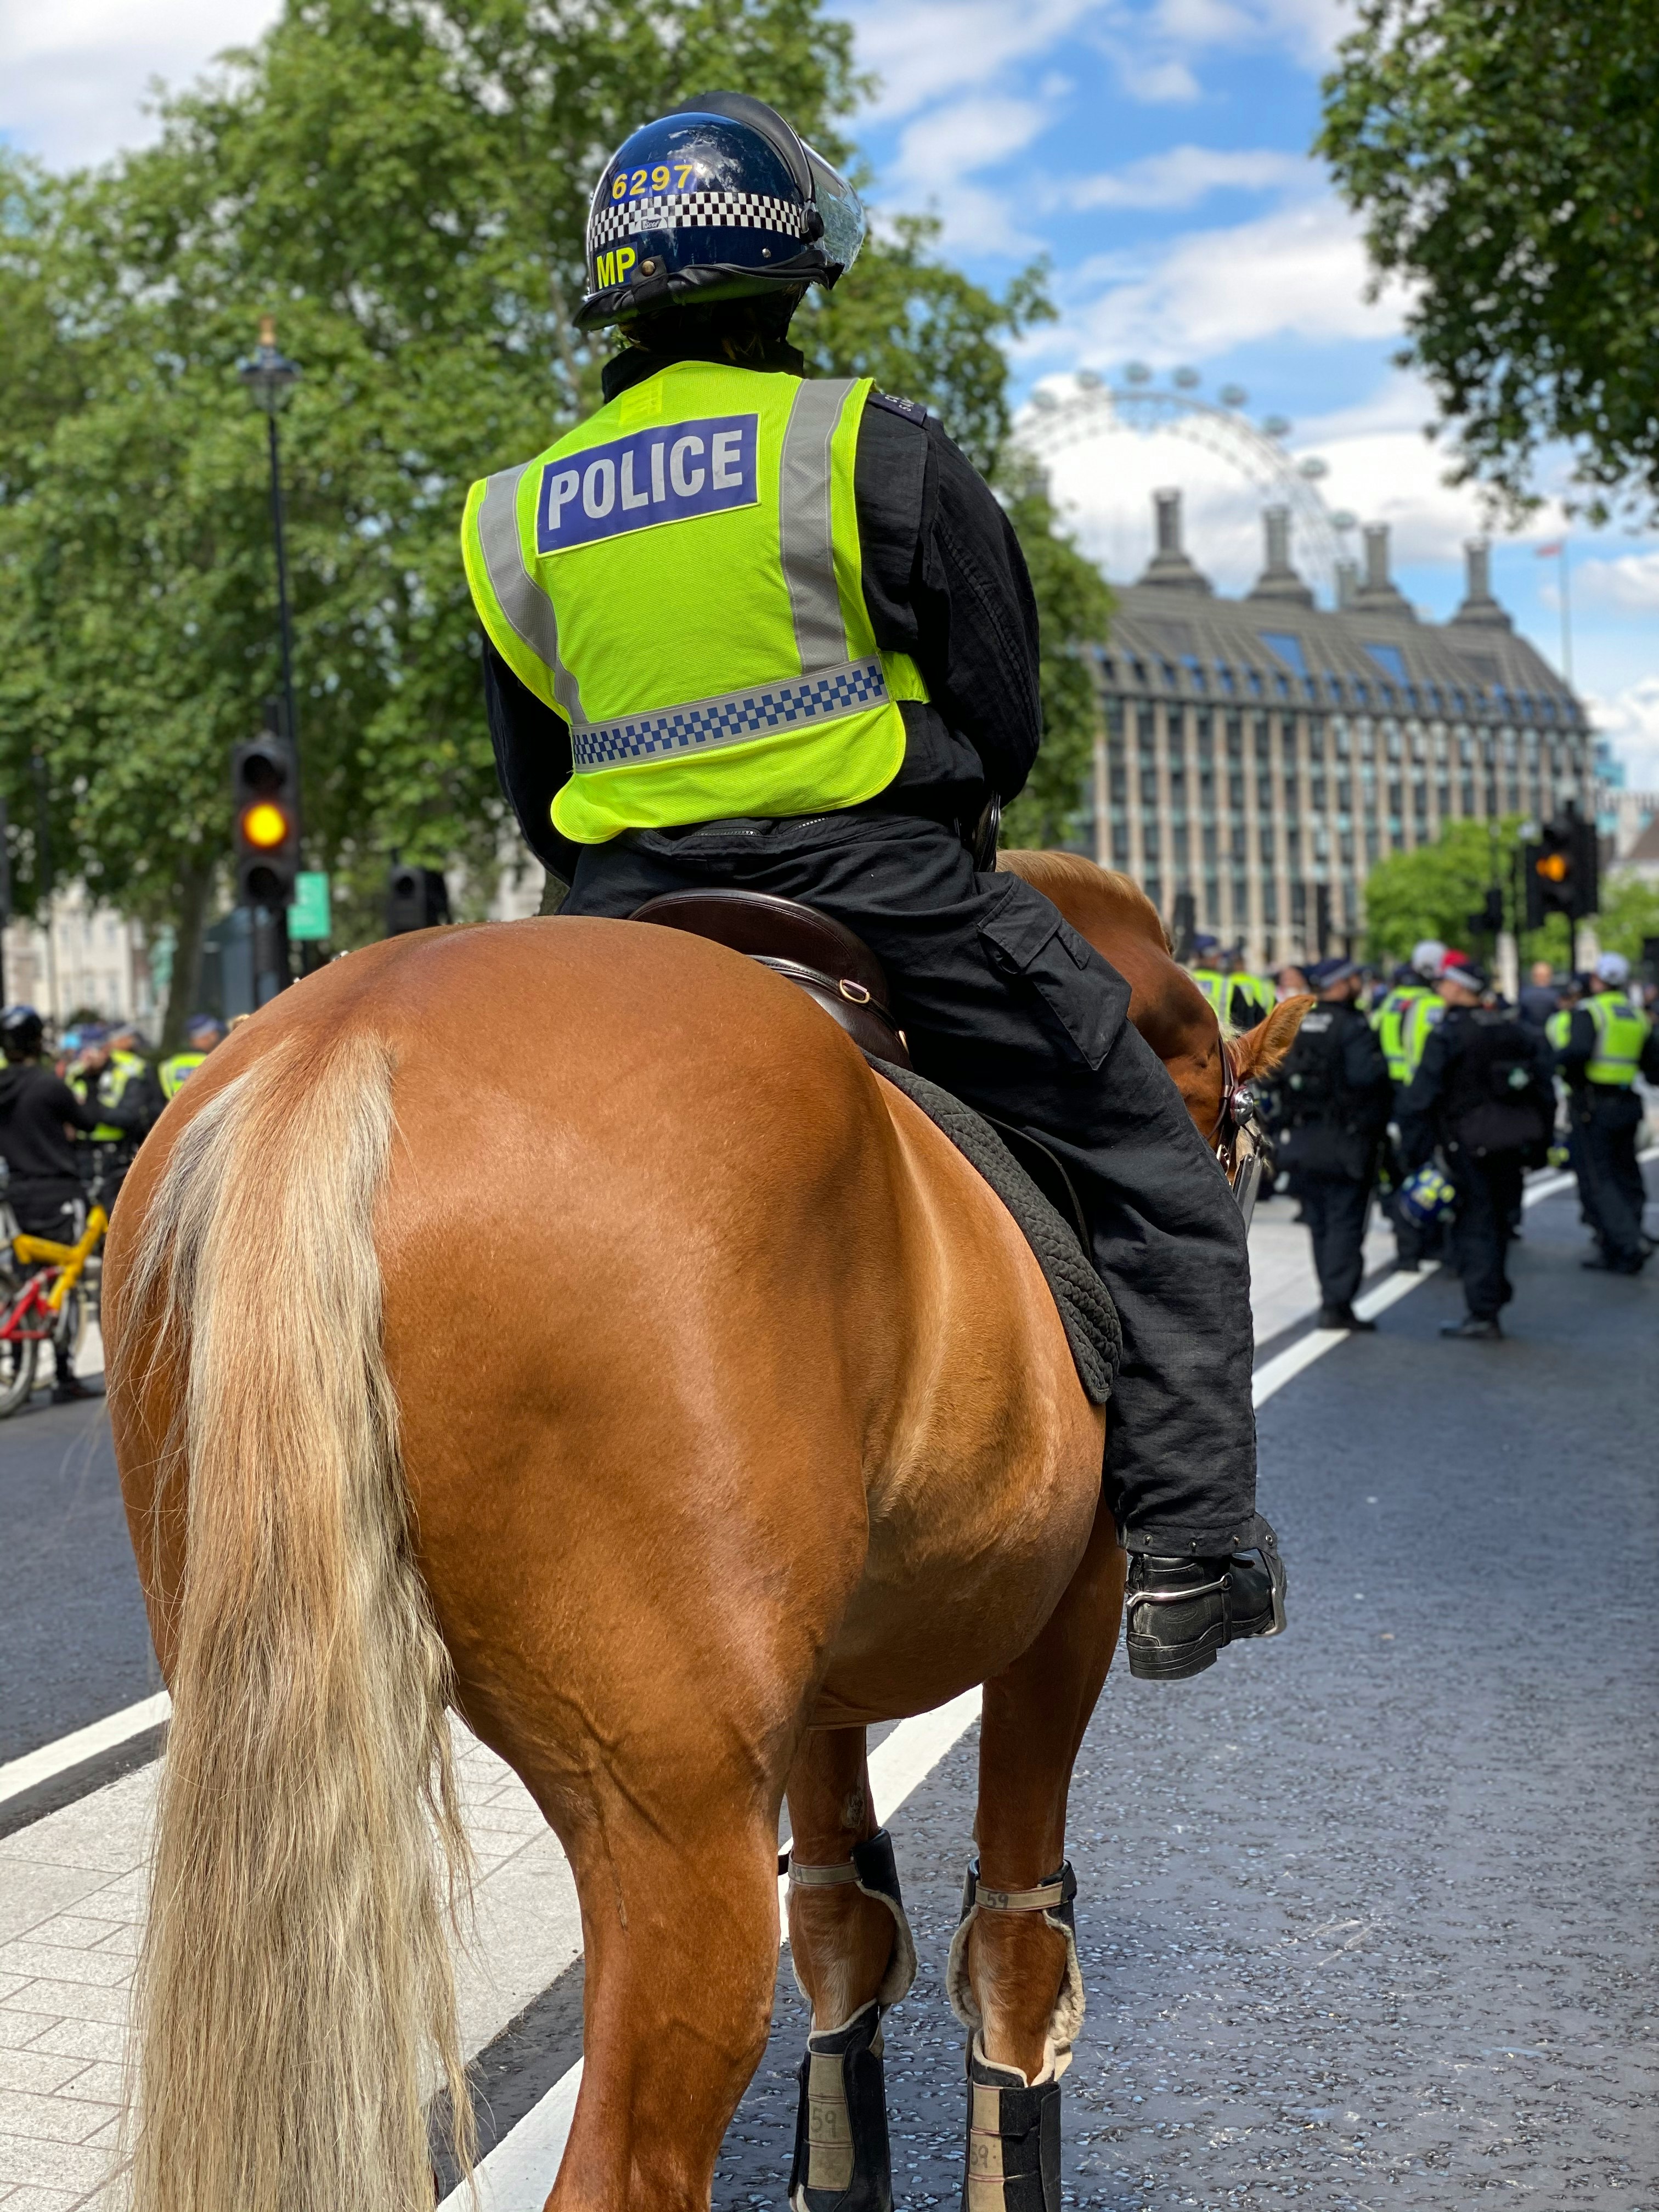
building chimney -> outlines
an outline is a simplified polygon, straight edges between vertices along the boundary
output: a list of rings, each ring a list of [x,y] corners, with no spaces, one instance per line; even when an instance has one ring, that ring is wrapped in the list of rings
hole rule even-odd
[[[1181,493],[1176,489],[1163,489],[1154,492],[1157,550],[1139,583],[1211,593],[1212,586],[1186,556],[1182,545]]]
[[[1291,511],[1287,506],[1275,505],[1264,509],[1266,562],[1263,572],[1249,596],[1251,600],[1306,606],[1314,605],[1314,594],[1297,574],[1290,559]]]
[[[1490,543],[1483,538],[1466,542],[1466,598],[1452,619],[1455,623],[1467,627],[1512,629],[1512,618],[1492,594],[1490,580]]]
[[[1352,607],[1358,612],[1389,615],[1415,620],[1413,608],[1391,580],[1389,573],[1389,529],[1386,524],[1367,526],[1364,531],[1364,579],[1353,596]]]
[[[1350,559],[1338,562],[1336,568],[1336,597],[1339,610],[1346,611],[1352,608],[1358,588],[1358,565]]]

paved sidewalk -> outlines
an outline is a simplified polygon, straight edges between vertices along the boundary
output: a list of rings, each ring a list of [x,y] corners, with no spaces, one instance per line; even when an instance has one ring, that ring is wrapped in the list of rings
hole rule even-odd
[[[114,2212],[125,2192],[113,2173],[129,1989],[138,1944],[144,1889],[143,1869],[157,1769],[150,1766],[0,1841],[0,2206],[3,2212],[67,2212],[88,2205]],[[460,1783],[477,1867],[476,1940],[459,1964],[463,2039],[469,2057],[488,2042],[580,1953],[581,1932],[574,1887],[562,1853],[522,1785],[492,1753],[458,1728]]]

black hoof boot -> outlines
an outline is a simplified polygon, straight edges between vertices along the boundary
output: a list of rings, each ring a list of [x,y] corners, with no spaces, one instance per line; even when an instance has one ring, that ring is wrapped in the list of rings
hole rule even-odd
[[[1060,2212],[1061,2170],[1060,2082],[1057,2076],[1029,2087],[1018,2070],[994,2064],[984,2059],[975,2034],[969,2059],[968,2152],[962,2212]]]
[[[892,2212],[892,2196],[879,2003],[873,1999],[840,2029],[811,2033],[799,2072],[800,2096],[788,2198],[793,2212]]]
[[[1131,1559],[1126,1604],[1126,1641],[1131,1674],[1138,1679],[1183,1680],[1211,1666],[1219,1650],[1231,1641],[1276,1634],[1285,1628],[1285,1572],[1275,1547],[1264,1542],[1261,1562],[1237,1555],[1212,1558],[1165,1558],[1137,1553]]]

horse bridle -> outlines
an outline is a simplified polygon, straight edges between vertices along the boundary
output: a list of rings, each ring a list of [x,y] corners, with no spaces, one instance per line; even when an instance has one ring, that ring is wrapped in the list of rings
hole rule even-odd
[[[1242,1213],[1245,1228],[1249,1230],[1264,1170],[1257,1105],[1247,1079],[1241,1074],[1234,1046],[1224,1033],[1218,1038],[1224,1068],[1224,1097],[1212,1146]]]

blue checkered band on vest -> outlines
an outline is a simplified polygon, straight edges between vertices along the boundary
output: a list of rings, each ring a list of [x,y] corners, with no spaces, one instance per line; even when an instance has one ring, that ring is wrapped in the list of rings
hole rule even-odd
[[[589,246],[592,251],[644,232],[692,228],[756,228],[795,237],[804,234],[806,211],[786,201],[751,192],[700,189],[688,193],[645,196],[605,204],[593,216]]]
[[[826,671],[714,698],[593,725],[577,725],[573,731],[573,763],[578,773],[741,743],[832,720],[882,704],[889,696],[881,660],[875,656]]]

